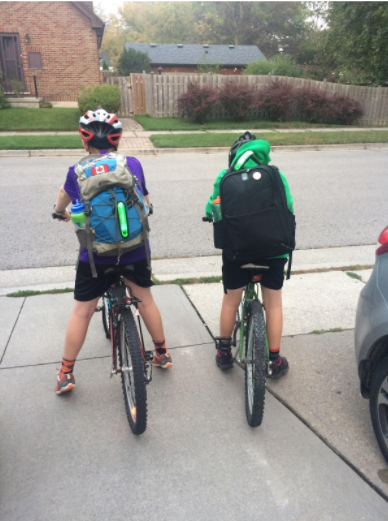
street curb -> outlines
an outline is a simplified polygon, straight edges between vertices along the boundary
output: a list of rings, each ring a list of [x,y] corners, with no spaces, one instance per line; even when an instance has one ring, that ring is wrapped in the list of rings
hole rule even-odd
[[[275,145],[271,147],[272,152],[326,151],[333,150],[388,150],[388,143],[351,143],[349,144],[317,145],[289,145],[281,146]],[[198,153],[199,154],[218,154],[228,152],[230,147],[188,147],[186,148],[165,148],[143,149],[122,149],[119,151],[129,156],[138,155],[153,155]],[[0,150],[0,157],[38,157],[77,156],[85,154],[83,149],[35,149],[33,150]]]

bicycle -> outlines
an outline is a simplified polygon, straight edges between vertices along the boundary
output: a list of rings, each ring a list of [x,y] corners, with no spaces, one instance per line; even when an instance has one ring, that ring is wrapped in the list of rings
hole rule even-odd
[[[266,378],[271,376],[271,367],[269,359],[269,349],[265,323],[264,308],[260,300],[258,286],[264,271],[269,269],[270,266],[250,264],[245,264],[240,267],[250,271],[252,276],[251,282],[244,289],[242,297],[236,316],[236,320],[233,332],[231,345],[236,349],[233,355],[233,361],[245,371],[245,405],[247,421],[250,426],[257,427],[261,425],[264,413],[265,397],[265,388]],[[203,222],[213,222],[206,217],[202,217]]]
[[[110,376],[121,374],[121,379],[127,418],[132,432],[137,435],[141,434],[146,430],[147,422],[147,395],[146,386],[152,381],[152,364],[153,352],[144,350],[144,342],[138,305],[141,301],[135,297],[127,294],[127,288],[122,275],[118,274],[114,268],[108,268],[105,273],[116,273],[115,283],[109,288],[102,298],[102,305],[96,308],[96,312],[101,311],[103,324],[106,336],[111,340],[112,365]],[[133,265],[126,265],[125,269],[133,269]],[[138,329],[135,320],[135,315],[138,319]]]

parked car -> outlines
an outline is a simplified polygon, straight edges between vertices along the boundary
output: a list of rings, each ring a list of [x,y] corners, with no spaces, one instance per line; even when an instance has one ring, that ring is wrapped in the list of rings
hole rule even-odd
[[[357,364],[361,387],[361,393],[363,397],[369,399],[372,425],[380,448],[386,460],[388,461],[388,225],[381,233],[378,240],[380,245],[376,251],[376,258],[371,277],[360,293],[357,309],[355,332],[355,347]]]

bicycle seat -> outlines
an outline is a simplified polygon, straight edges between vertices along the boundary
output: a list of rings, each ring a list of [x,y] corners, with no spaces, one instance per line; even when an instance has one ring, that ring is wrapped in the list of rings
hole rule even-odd
[[[133,264],[129,264],[127,265],[119,265],[116,267],[110,267],[104,270],[104,274],[106,275],[113,274],[119,274],[123,272],[124,271],[132,271],[134,270],[134,266]]]
[[[252,263],[247,263],[249,264],[242,265],[241,268],[244,269],[256,270],[260,270],[265,269],[263,270],[270,269],[269,266],[257,265],[256,265]]]

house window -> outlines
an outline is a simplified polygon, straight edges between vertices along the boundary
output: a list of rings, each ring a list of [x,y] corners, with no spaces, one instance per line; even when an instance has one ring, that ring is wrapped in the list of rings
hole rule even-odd
[[[41,53],[39,52],[29,52],[28,55],[28,59],[29,69],[40,70],[42,70],[42,60]]]

